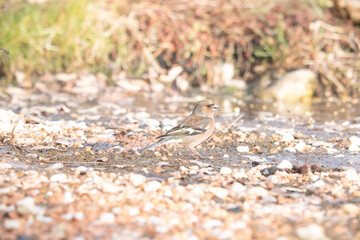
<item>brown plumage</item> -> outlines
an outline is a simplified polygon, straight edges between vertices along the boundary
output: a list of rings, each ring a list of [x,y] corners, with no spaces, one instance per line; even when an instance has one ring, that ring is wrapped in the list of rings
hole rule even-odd
[[[188,116],[181,122],[179,124],[162,135],[157,137],[158,141],[150,145],[139,150],[139,152],[145,151],[151,148],[153,148],[169,143],[179,143],[183,145],[188,147],[191,151],[199,157],[202,158],[202,156],[196,151],[194,147],[204,141],[208,139],[212,134],[215,128],[215,123],[213,115],[213,111],[218,111],[220,107],[209,100],[204,100],[197,103],[195,107],[189,116]]]

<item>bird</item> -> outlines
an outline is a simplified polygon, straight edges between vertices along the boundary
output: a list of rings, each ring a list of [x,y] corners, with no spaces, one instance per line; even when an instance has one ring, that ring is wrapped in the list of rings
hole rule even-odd
[[[205,158],[196,151],[194,147],[206,140],[211,136],[214,131],[215,127],[215,121],[213,115],[214,112],[220,110],[220,106],[216,104],[210,100],[203,100],[198,102],[191,113],[176,126],[169,130],[164,134],[157,137],[158,141],[147,146],[139,150],[138,152],[141,153],[149,149],[158,147],[159,146],[170,143],[179,143],[187,147],[195,155],[200,158]]]

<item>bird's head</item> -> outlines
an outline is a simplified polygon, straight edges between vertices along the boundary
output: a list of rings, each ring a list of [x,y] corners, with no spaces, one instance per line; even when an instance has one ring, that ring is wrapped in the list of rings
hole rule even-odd
[[[193,111],[193,115],[194,114],[198,116],[205,117],[212,117],[214,111],[216,111],[220,110],[220,106],[216,104],[215,104],[210,100],[203,100],[199,102],[198,102]]]

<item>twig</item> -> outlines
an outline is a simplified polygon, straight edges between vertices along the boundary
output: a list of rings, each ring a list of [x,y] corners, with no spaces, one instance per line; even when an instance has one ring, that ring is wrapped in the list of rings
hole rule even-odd
[[[324,75],[332,82],[337,86],[342,93],[346,93],[346,89],[342,83],[330,72],[327,66],[324,62],[321,62],[320,64],[323,70]]]
[[[221,132],[224,133],[228,131],[232,126],[244,116],[243,112],[242,114],[239,115],[226,129]]]
[[[4,55],[5,63],[8,64],[7,58],[9,57],[7,57],[10,53],[7,49],[1,48],[0,47],[0,51],[3,51]]]

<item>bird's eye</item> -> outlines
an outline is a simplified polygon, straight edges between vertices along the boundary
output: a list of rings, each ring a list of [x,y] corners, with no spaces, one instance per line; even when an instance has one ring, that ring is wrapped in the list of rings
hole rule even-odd
[[[209,108],[213,106],[213,104],[210,104],[206,106],[209,107]]]

